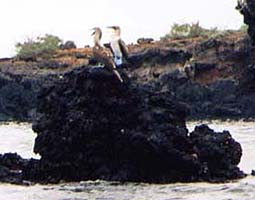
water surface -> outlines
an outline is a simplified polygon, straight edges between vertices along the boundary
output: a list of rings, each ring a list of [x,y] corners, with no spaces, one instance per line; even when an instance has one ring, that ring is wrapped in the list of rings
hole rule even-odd
[[[182,184],[184,183],[170,184],[138,184],[132,183],[122,184],[113,182],[97,181],[88,181],[84,182],[53,185],[48,185],[20,186],[5,184],[0,184],[0,200],[255,200],[255,177],[249,176],[247,178],[229,183],[220,184],[198,183]],[[207,124],[216,131],[229,130],[234,138],[241,143],[243,150],[243,156],[240,165],[241,169],[248,173],[255,168],[255,161],[254,157],[255,151],[255,122],[246,123],[242,122],[224,122],[214,121]],[[2,124],[0,127],[0,133],[1,137],[0,144],[0,152],[17,152],[24,157],[36,156],[32,153],[34,139],[36,135],[31,131],[31,125],[27,124]],[[194,126],[201,122],[190,122],[188,125],[189,130],[193,130]]]

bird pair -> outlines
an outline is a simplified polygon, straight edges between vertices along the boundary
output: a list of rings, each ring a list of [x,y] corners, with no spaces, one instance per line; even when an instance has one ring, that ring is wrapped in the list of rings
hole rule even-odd
[[[116,75],[120,82],[124,82],[120,75],[118,71],[116,66],[120,66],[123,62],[123,58],[128,59],[128,51],[126,46],[120,36],[120,31],[121,33],[120,27],[116,26],[111,26],[113,27],[107,27],[113,29],[114,33],[114,36],[111,42],[110,41],[109,49],[105,48],[106,47],[101,46],[100,42],[102,37],[102,33],[101,29],[97,27],[93,28],[93,32],[92,35],[94,36],[94,40],[93,55],[94,59],[105,66],[108,70],[112,71]]]

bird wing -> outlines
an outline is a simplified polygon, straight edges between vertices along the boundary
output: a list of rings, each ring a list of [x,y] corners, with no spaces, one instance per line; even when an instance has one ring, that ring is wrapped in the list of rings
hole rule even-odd
[[[96,61],[102,63],[100,64],[104,64],[105,68],[113,72],[121,83],[123,82],[123,80],[121,76],[117,70],[115,65],[114,60],[111,53],[104,48],[93,47],[93,56]]]
[[[93,50],[93,55],[94,59],[104,65],[105,65],[105,67],[109,69],[113,69],[116,68],[113,58],[111,53],[104,48],[100,48],[94,47]]]
[[[129,58],[128,53],[129,55],[128,50],[128,49],[124,41],[120,39],[119,42],[119,44],[122,54],[126,61],[128,61]]]
[[[110,43],[106,43],[105,42],[104,47],[110,50],[112,54],[113,56],[114,54],[114,52],[112,48]]]

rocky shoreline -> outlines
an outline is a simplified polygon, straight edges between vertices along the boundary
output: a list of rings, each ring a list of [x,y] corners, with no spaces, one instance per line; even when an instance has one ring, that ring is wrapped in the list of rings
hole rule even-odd
[[[255,80],[253,75],[254,67],[254,47],[251,46],[251,42],[245,34],[237,32],[219,39],[204,39],[198,38],[175,41],[160,41],[148,44],[134,45],[129,45],[130,53],[130,63],[127,67],[127,73],[129,77],[140,83],[150,86],[157,87],[157,91],[169,91],[174,95],[177,101],[181,101],[185,103],[189,106],[191,111],[188,120],[214,119],[251,120],[255,118],[254,86]],[[80,67],[85,67],[92,66],[91,62],[91,48],[83,49],[61,50],[54,55],[49,59],[40,59],[36,61],[21,61],[14,59],[4,59],[0,60],[0,121],[32,121],[35,111],[37,103],[37,97],[41,89],[54,82],[59,83],[64,75],[69,72]],[[190,71],[186,71],[185,67],[191,58],[195,60],[189,66]]]

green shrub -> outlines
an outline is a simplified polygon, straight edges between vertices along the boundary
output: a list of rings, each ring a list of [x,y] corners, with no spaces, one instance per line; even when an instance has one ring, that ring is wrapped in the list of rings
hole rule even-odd
[[[248,30],[248,25],[244,24],[243,23],[239,29],[239,31],[243,32],[247,32]]]
[[[171,28],[170,32],[162,38],[160,39],[181,39],[197,37],[213,37],[220,33],[222,32],[220,31],[216,28],[207,29],[200,26],[199,23],[194,23],[190,24],[188,23],[180,24],[176,24],[175,22]]]
[[[25,41],[22,43],[17,43],[16,46],[17,53],[17,57],[21,59],[34,59],[39,56],[45,56],[49,55],[59,49],[61,44],[62,44],[62,40],[59,37],[48,34],[46,34],[46,35],[42,37],[37,37],[34,41],[34,39],[29,38]]]

